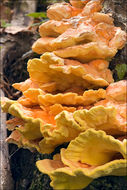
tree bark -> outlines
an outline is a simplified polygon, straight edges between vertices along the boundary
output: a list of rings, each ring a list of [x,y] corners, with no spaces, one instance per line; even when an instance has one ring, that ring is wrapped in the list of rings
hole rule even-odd
[[[13,67],[15,63],[19,58],[19,62],[20,61],[23,55],[27,52],[31,50],[31,46],[34,40],[34,35],[32,31],[28,31],[27,28],[30,24],[32,20],[32,19],[26,16],[27,13],[34,12],[36,11],[36,5],[37,1],[32,0],[21,0],[23,1],[18,0],[20,1],[15,1],[14,10],[13,16],[11,22],[11,26],[4,28],[6,29],[1,29],[0,34],[0,63],[1,63],[0,67],[1,83],[0,85],[3,90],[4,88],[5,95],[9,97],[9,98],[13,98],[13,89],[11,94],[11,87],[4,84],[8,81],[4,81],[4,76],[5,74],[11,84],[14,83],[14,79],[13,74],[16,73],[16,68],[18,71],[18,67],[20,67],[19,70],[20,70],[16,77],[19,78],[20,74],[24,68],[23,69],[23,65],[20,65],[18,61],[16,66],[15,67],[15,71]],[[8,146],[5,141],[7,137],[6,123],[6,114],[1,112],[1,109],[0,112],[0,120],[1,124],[0,129],[0,190],[13,190],[14,186],[11,174],[9,160],[9,155]],[[2,90],[0,90],[0,96],[4,96],[4,94]]]
[[[0,190],[13,190],[13,182],[11,174],[9,161],[8,157],[9,159],[8,147],[7,143],[5,141],[6,137],[7,137],[6,124],[5,125],[6,119],[6,114],[1,112],[0,110],[0,124],[1,122],[0,129]],[[3,93],[1,89],[0,91],[0,95],[3,96],[5,95]]]

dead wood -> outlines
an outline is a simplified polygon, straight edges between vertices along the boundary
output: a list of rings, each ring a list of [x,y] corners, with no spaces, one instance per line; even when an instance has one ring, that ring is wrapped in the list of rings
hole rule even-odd
[[[8,147],[7,142],[6,144],[5,140],[7,136],[6,125],[5,126],[6,118],[6,114],[1,112],[0,110],[0,124],[1,122],[0,129],[0,190],[13,190],[13,182],[11,174],[9,161],[8,157],[9,159]],[[1,89],[0,91],[0,95],[3,96],[5,95],[3,93]]]
[[[25,0],[22,1],[18,0],[20,1],[15,1],[14,5],[13,14],[11,22],[11,26],[4,28],[1,29],[0,34],[0,75],[1,81],[0,86],[2,90],[0,92],[0,96],[3,96],[3,92],[4,90],[5,95],[10,98],[13,99],[18,96],[18,93],[14,94],[14,91],[11,86],[12,83],[16,82],[16,78],[18,78],[21,82],[22,75],[22,71],[26,65],[26,63],[22,64],[22,59],[24,62],[24,60],[27,56],[31,55],[30,49],[32,44],[34,40],[34,34],[33,32],[28,30],[27,28],[33,20],[25,15],[28,13],[37,11],[36,10],[36,2],[38,1],[31,0],[33,1]],[[4,142],[7,137],[7,133],[5,121],[6,121],[6,116],[5,114],[0,112],[0,119],[1,123],[0,132],[0,165],[1,163],[0,170],[0,190],[12,190],[14,189],[13,182],[11,175],[9,162],[8,160],[9,156],[8,149],[8,145]],[[29,52],[27,55],[25,53]],[[27,78],[27,73],[26,76]]]

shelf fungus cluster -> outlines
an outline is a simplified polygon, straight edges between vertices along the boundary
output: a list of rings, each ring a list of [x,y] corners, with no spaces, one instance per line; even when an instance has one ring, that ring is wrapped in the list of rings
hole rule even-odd
[[[127,130],[126,125],[126,81],[124,80],[118,82],[114,82],[109,66],[109,62],[115,55],[119,49],[123,48],[126,42],[126,33],[118,27],[114,26],[113,19],[109,14],[105,14],[100,12],[102,8],[102,0],[70,0],[70,3],[58,3],[50,6],[47,12],[49,20],[42,24],[39,29],[41,38],[36,41],[32,47],[33,51],[41,55],[40,59],[35,58],[28,61],[27,68],[30,78],[23,82],[13,84],[14,88],[22,92],[22,96],[16,101],[6,98],[2,98],[1,103],[2,110],[15,117],[7,121],[7,126],[8,130],[12,131],[11,135],[7,138],[6,142],[16,144],[20,147],[27,148],[31,150],[36,150],[41,153],[48,154],[52,153],[56,147],[65,143],[69,143],[67,148],[62,148],[59,153],[54,156],[53,160],[46,159],[37,161],[36,165],[40,171],[49,175],[51,179],[51,186],[55,189],[81,189],[86,187],[92,180],[101,176],[113,175],[120,176],[126,175],[127,157],[126,147],[127,145],[126,134]]]

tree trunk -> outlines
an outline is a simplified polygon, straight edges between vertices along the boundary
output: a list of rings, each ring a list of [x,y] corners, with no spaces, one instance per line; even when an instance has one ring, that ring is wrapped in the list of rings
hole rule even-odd
[[[9,158],[8,150],[8,146],[6,142],[5,141],[6,137],[7,137],[6,124],[5,125],[6,119],[6,114],[1,112],[0,110],[0,119],[1,123],[0,130],[0,190],[13,190],[13,182],[11,174],[9,162],[8,158]],[[3,96],[5,95],[3,93],[1,89],[0,91],[0,95]]]
[[[0,85],[1,87],[4,91],[6,96],[7,96],[12,99],[14,97],[13,94],[14,92],[10,86],[9,83],[14,83],[14,79],[19,78],[20,81],[22,76],[20,74],[24,68],[22,67],[25,65],[20,65],[22,62],[23,55],[27,52],[31,50],[31,46],[34,40],[34,36],[33,32],[27,30],[27,26],[29,26],[32,20],[32,19],[26,16],[27,13],[34,12],[36,11],[36,5],[37,1],[24,0],[20,1],[20,0],[19,1],[15,1],[14,9],[14,13],[11,22],[11,26],[4,28],[6,29],[1,29],[0,34],[1,39],[0,42],[0,49],[1,53],[0,60],[1,65],[0,66],[1,83]],[[1,123],[0,130],[0,190],[13,190],[14,186],[12,178],[10,169],[9,156],[8,146],[5,141],[7,137],[6,123],[6,114],[0,111],[0,119]],[[4,96],[4,94],[2,90],[0,90],[0,96]],[[15,77],[12,75],[16,73]],[[14,63],[17,61],[17,64]],[[15,72],[20,71],[17,73]]]

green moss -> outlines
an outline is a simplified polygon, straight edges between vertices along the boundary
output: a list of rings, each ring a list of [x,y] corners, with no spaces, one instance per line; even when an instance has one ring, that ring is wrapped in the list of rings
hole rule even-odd
[[[48,176],[41,173],[36,169],[35,168],[34,175],[34,176],[31,184],[28,190],[52,190],[52,188],[50,186],[50,178]]]
[[[95,180],[86,188],[82,190],[126,190],[127,188],[127,181],[126,177],[106,176],[108,177],[102,177]],[[27,190],[54,190],[50,187],[49,183],[50,185],[50,178],[48,176],[41,173],[36,170],[35,169],[34,176],[34,177],[31,184],[30,188]]]
[[[127,181],[126,177],[110,176],[106,176],[108,177],[102,177],[95,180],[86,188],[83,190],[126,190],[127,188]]]

